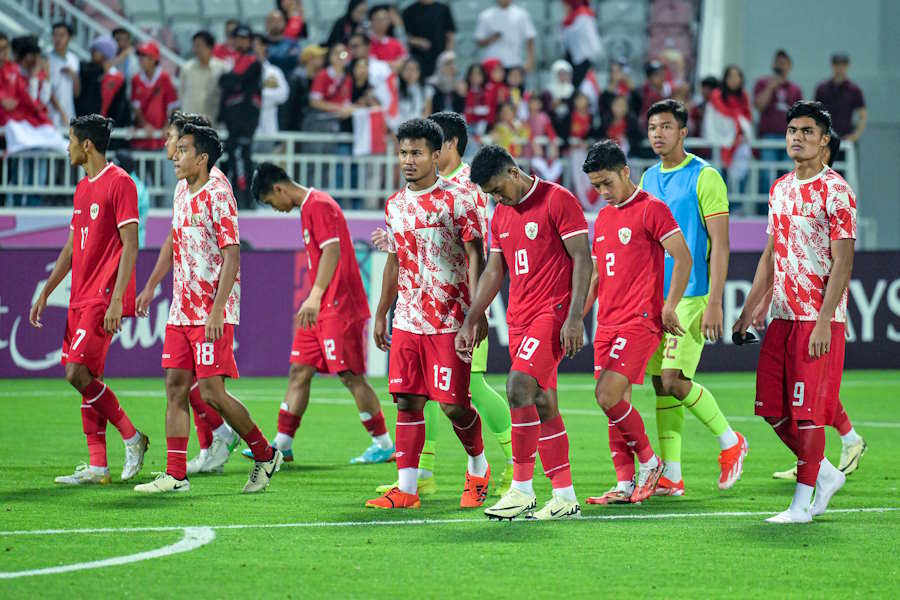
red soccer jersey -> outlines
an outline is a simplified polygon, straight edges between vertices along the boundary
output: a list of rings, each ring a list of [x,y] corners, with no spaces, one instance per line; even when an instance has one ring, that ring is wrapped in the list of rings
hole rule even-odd
[[[73,245],[70,308],[78,308],[96,304],[108,306],[117,275],[123,247],[119,234],[119,228],[129,223],[138,223],[137,192],[135,185],[128,173],[109,162],[106,167],[93,178],[84,177],[78,184],[74,196],[74,207],[70,228],[73,232]],[[135,274],[133,270],[123,297],[123,316],[133,316],[136,291]]]
[[[346,220],[339,206],[331,196],[319,190],[311,189],[301,205],[301,220],[309,267],[310,286],[314,284],[323,249],[330,244],[338,242],[340,249],[340,258],[335,272],[322,298],[319,318],[324,319],[333,316],[339,317],[349,322],[366,319],[370,316],[367,298],[361,277],[353,243]]]
[[[639,188],[626,202],[617,206],[606,205],[599,212],[595,223],[591,257],[596,262],[599,278],[597,324],[598,329],[622,326],[635,320],[642,320],[658,332],[662,328],[661,313],[664,301],[664,250],[660,242],[681,230],[667,205]]]
[[[535,177],[533,186],[516,206],[497,204],[491,223],[491,252],[501,252],[510,272],[510,286],[507,322],[512,328],[530,324],[536,317],[552,315],[560,322],[566,318],[571,298],[572,260],[565,248],[563,241],[574,236],[588,233],[588,227],[580,205],[575,197],[563,187]]]

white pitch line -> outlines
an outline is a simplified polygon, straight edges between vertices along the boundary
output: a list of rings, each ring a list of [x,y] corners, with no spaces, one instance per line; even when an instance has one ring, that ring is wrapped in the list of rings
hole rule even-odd
[[[296,528],[332,528],[351,527],[436,525],[466,523],[487,523],[487,519],[458,518],[460,519],[419,519],[384,521],[301,522],[275,524],[269,523],[192,526],[196,529],[225,530]],[[774,511],[724,511],[719,512],[599,515],[583,516],[580,520],[610,521],[615,520],[646,520],[730,517],[744,517],[771,516]],[[0,535],[27,536],[120,533],[165,532],[191,529],[191,526],[152,526],[150,527],[119,528],[52,529],[34,530],[0,531]],[[864,513],[882,513],[898,511],[900,507],[872,507],[865,508],[831,509],[825,514]]]
[[[170,530],[183,530],[184,534],[181,540],[172,544],[152,550],[124,556],[115,557],[94,561],[43,568],[11,572],[0,572],[0,579],[10,579],[33,576],[55,574],[129,564],[191,551],[212,542],[216,535],[214,529],[209,527],[183,527]]]

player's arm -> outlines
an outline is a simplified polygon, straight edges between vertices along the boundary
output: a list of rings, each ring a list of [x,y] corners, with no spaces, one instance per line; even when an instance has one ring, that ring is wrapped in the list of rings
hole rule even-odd
[[[822,306],[815,326],[810,336],[809,347],[810,356],[817,358],[829,352],[831,336],[831,321],[834,316],[835,311],[849,283],[855,252],[854,246],[855,240],[851,238],[831,240],[830,245],[832,257],[832,269],[826,285]]]
[[[150,303],[152,300],[155,288],[172,268],[173,264],[173,236],[171,228],[169,233],[160,250],[157,260],[151,273],[145,285],[136,298],[136,312],[138,316],[147,317]]]
[[[597,298],[599,283],[599,274],[596,259],[592,259],[592,272],[587,294],[582,313],[582,318],[586,317],[590,312],[593,305]]]
[[[662,310],[663,329],[668,333],[679,336],[685,334],[676,313],[676,308],[681,299],[689,281],[692,264],[692,258],[682,233],[678,231],[661,240],[661,245],[672,257],[674,262],[671,276],[669,292]]]
[[[506,272],[506,266],[502,251],[498,248],[492,248],[484,272],[479,279],[469,310],[460,329],[455,338],[455,346],[458,356],[465,361],[471,360],[471,353],[475,343],[475,325],[485,316],[485,312],[499,292]]]
[[[219,248],[223,258],[223,263],[219,275],[218,287],[212,308],[206,324],[206,341],[215,342],[223,335],[225,306],[235,283],[240,263],[240,246],[236,243]]]
[[[399,265],[396,253],[392,252],[388,254],[383,273],[381,293],[378,305],[376,309],[373,330],[374,339],[377,347],[384,352],[390,348],[390,341],[387,335],[386,317],[389,309],[396,299],[398,287]]]
[[[40,322],[41,315],[45,308],[49,296],[70,271],[72,262],[73,243],[74,231],[70,229],[70,234],[65,245],[61,249],[53,268],[44,285],[38,297],[30,311],[29,320],[32,326],[39,328],[44,325]]]
[[[707,230],[710,240],[709,274],[709,300],[701,321],[701,331],[708,340],[714,341],[720,338],[723,332],[723,306],[722,306],[724,287],[727,275],[730,253],[729,230],[729,217],[726,213],[707,219],[706,224]]]
[[[322,252],[313,286],[308,296],[299,309],[296,319],[299,327],[312,327],[315,323],[321,307],[321,299],[330,284],[339,263],[341,254],[339,240],[335,239],[326,243],[325,247],[319,246]]]
[[[479,280],[484,272],[486,263],[483,252],[483,242],[479,237],[464,243],[464,250],[467,256],[467,262],[468,266],[467,270],[470,293],[472,296],[477,289]],[[483,311],[482,315],[477,324],[475,344],[479,344],[487,335],[488,331],[487,320]]]
[[[131,222],[119,227],[118,231],[123,248],[118,267],[117,274],[109,306],[104,317],[103,327],[107,333],[112,334],[120,330],[123,308],[123,299],[127,287],[135,268],[138,249],[138,222]]]
[[[573,261],[573,268],[571,280],[572,295],[568,314],[562,328],[560,336],[566,356],[571,358],[580,351],[584,343],[583,307],[585,306],[591,279],[592,264],[587,233],[570,236],[562,241],[566,250]]]
[[[733,327],[733,332],[743,333],[747,331],[752,324],[753,319],[758,307],[765,299],[773,288],[774,282],[774,241],[771,233],[768,237],[766,246],[760,258],[750,290],[747,295],[742,311]]]

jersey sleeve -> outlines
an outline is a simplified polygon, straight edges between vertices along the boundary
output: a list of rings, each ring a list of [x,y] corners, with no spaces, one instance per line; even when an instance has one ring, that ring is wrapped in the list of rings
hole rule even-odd
[[[581,234],[588,234],[588,226],[581,206],[571,193],[563,189],[559,189],[554,192],[548,208],[551,219],[555,225],[558,233],[562,240]]]
[[[340,242],[340,225],[342,218],[337,207],[329,203],[323,202],[310,203],[308,210],[310,210],[309,221],[309,228],[311,231],[311,236],[320,250],[328,245],[336,242]]]
[[[847,184],[843,183],[839,185],[829,186],[826,202],[826,210],[829,221],[830,240],[856,239],[857,235],[856,201],[852,191]]]
[[[666,239],[680,231],[679,227],[667,205],[661,201],[650,201],[644,211],[643,220],[644,226],[651,238],[661,243]]]
[[[502,253],[502,249],[499,242],[499,231],[497,223],[496,212],[494,218],[491,219],[490,224],[490,252]]]
[[[773,201],[776,188],[780,180],[781,179],[775,181],[770,188],[768,199],[768,206],[767,219],[766,234],[769,236],[773,235],[774,231]]]
[[[218,190],[210,196],[210,213],[218,247],[222,248],[239,244],[239,236],[236,201],[232,193],[224,190]]]
[[[130,176],[123,175],[117,179],[112,191],[112,202],[116,217],[117,228],[120,228],[129,223],[139,223],[139,217],[137,188]]]
[[[701,214],[704,220],[720,216],[728,215],[729,209],[726,184],[718,171],[713,167],[707,167],[703,169],[698,177],[697,186],[697,192]]]
[[[481,216],[474,193],[459,187],[457,192],[454,192],[454,224],[461,238],[465,242],[470,242],[476,239],[482,239],[484,236],[484,224]]]
[[[388,209],[392,198],[389,198],[385,206],[385,225],[387,236],[387,252],[391,254],[397,254],[397,249],[393,228],[391,226]]]

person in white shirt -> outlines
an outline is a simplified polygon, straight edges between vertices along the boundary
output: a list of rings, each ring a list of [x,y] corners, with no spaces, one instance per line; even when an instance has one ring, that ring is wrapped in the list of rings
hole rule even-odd
[[[72,33],[71,26],[65,22],[56,22],[52,28],[52,36],[53,50],[49,56],[49,73],[50,85],[49,114],[54,126],[58,128],[68,127],[69,120],[76,116],[75,111],[74,99],[80,92],[79,62],[75,54],[67,50]]]
[[[214,38],[210,32],[202,30],[193,35],[193,48],[194,58],[188,61],[182,69],[180,76],[181,80],[179,94],[184,112],[204,115],[212,122],[216,122],[219,110],[220,90],[218,83],[220,76],[230,70],[226,62],[213,56],[213,51],[215,44]]]
[[[274,134],[279,132],[278,121],[278,107],[288,100],[290,89],[282,70],[268,61],[268,39],[263,36],[257,35],[254,40],[254,48],[262,67],[262,74],[263,88],[259,123],[256,132],[257,136]]]
[[[530,16],[527,11],[520,7],[512,4],[512,0],[497,0],[497,5],[488,8],[481,12],[478,18],[475,33],[475,37],[478,47],[483,49],[482,60],[493,58],[499,59],[505,68],[524,67],[527,72],[533,71],[535,64],[535,54],[534,45],[536,31]]]

